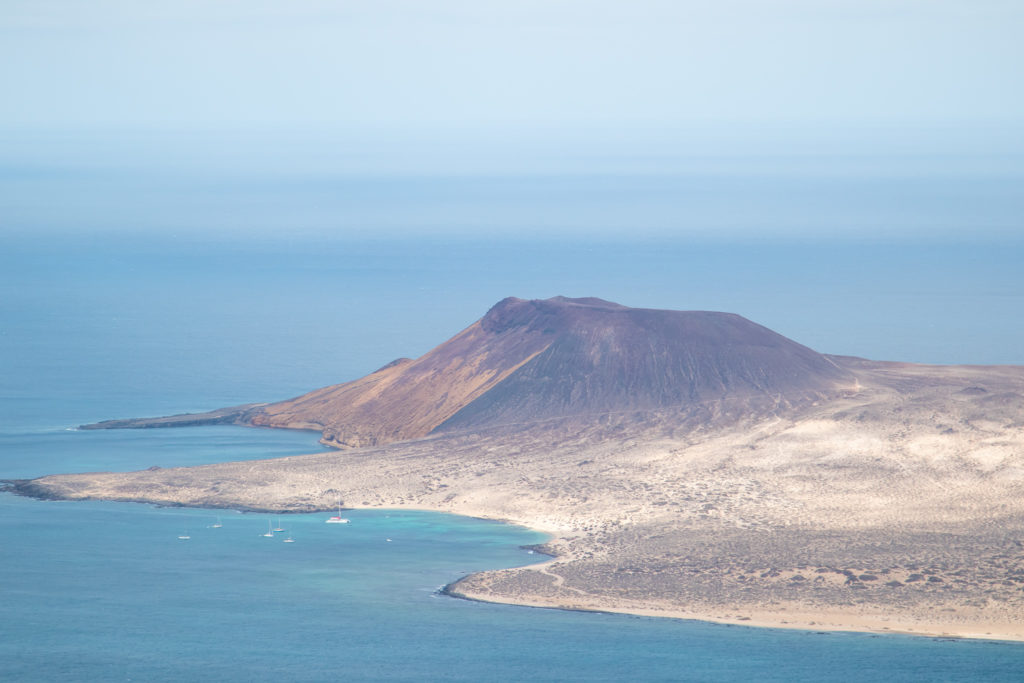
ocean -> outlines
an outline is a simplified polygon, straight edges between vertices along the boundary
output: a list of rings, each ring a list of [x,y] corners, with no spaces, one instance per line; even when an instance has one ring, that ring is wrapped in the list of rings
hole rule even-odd
[[[96,235],[43,244],[26,237],[0,236],[0,478],[27,478],[55,472],[140,469],[294,455],[322,450],[315,434],[229,427],[128,431],[77,431],[76,425],[103,419],[188,412],[283,398],[364,374],[400,356],[418,356],[464,327],[503,296],[600,296],[629,305],[732,310],[824,352],[935,362],[1019,362],[1020,321],[1004,311],[1020,308],[1019,250],[985,246],[918,249],[807,245],[750,247],[589,244],[367,241],[314,244],[283,239],[237,245],[211,240]],[[524,565],[541,559],[521,547],[543,541],[540,533],[495,522],[426,512],[377,510],[346,512],[350,525],[326,525],[323,514],[277,516],[120,503],[35,501],[0,492],[0,679],[15,681],[511,680],[1018,681],[1024,668],[1024,644],[901,636],[779,630],[476,603],[440,595],[439,588],[472,571]],[[856,264],[872,257],[877,269],[862,274]],[[914,346],[913,326],[927,331]],[[278,523],[287,531],[263,537]]]

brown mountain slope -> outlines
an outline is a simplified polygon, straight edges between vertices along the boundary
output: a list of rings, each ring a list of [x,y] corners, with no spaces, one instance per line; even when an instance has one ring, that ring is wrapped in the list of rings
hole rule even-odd
[[[438,431],[537,421],[557,417],[654,410],[723,400],[772,399],[784,406],[831,394],[839,387],[853,387],[854,377],[826,357],[735,314],[700,311],[675,311],[629,308],[594,299],[556,299],[540,301],[503,300],[483,319],[496,331],[527,325],[554,330],[552,342],[539,354],[439,426]]]
[[[400,359],[361,379],[320,389],[291,400],[270,404],[248,414],[244,419],[254,425],[322,430],[324,444],[340,447],[364,447],[425,436],[438,425],[493,387],[548,346],[553,338],[549,332],[529,327],[519,327],[494,333],[486,316],[417,360]]]
[[[739,316],[725,313],[632,309],[595,298],[575,299],[557,297],[545,300],[504,299],[492,308],[482,319],[418,359],[398,361],[359,380],[321,389],[291,400],[259,407],[246,414],[244,420],[256,425],[323,430],[325,443],[343,447],[361,447],[420,437],[435,432],[482,428],[562,417],[651,410],[728,399],[770,399],[777,404],[788,405],[827,395],[854,384],[853,376],[826,357]]]

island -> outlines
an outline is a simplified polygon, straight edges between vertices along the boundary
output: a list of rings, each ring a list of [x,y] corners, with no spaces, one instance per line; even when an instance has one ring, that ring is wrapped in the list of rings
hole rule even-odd
[[[206,414],[112,420],[84,428],[146,428],[225,423],[318,431],[335,451],[298,457],[121,473],[62,474],[8,483],[18,493],[52,499],[91,499],[298,512],[348,507],[428,509],[508,521],[548,532],[548,562],[470,575],[445,589],[452,595],[481,600],[558,608],[611,611],[789,628],[861,630],[1023,640],[1024,636],[1024,366],[924,366],[821,354],[733,313],[635,309],[594,298],[555,298],[543,300],[504,299],[475,323],[418,359],[399,359],[364,377],[283,401],[232,407]]]

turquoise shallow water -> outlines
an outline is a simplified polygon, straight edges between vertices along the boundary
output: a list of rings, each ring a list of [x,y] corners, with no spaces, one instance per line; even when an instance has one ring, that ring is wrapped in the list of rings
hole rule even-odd
[[[1019,681],[1024,670],[1024,644],[760,629],[626,616],[489,605],[440,596],[438,588],[472,571],[536,562],[521,546],[543,540],[536,532],[491,522],[423,512],[352,511],[350,525],[324,525],[324,515],[285,516],[281,521],[297,542],[264,536],[270,516],[99,502],[42,502],[0,493],[0,681],[148,681],[505,680]],[[505,294],[600,294],[619,299],[614,291],[573,292],[561,287],[582,273],[582,264],[548,277],[543,252],[524,251],[515,268],[495,268],[484,259],[469,259],[486,291],[466,290],[455,263],[402,258],[393,251],[315,259],[288,260],[287,253],[193,255],[186,249],[129,253],[108,242],[65,252],[42,249],[14,259],[8,249],[0,257],[0,478],[26,478],[54,472],[140,469],[294,455],[321,450],[315,434],[231,427],[99,432],[70,430],[80,423],[112,418],[202,410],[244,402],[279,399],[372,370],[397,356],[421,354]],[[649,274],[637,259],[630,281],[664,292],[663,273]],[[209,528],[220,514],[223,527]]]
[[[533,559],[516,545],[540,540],[536,533],[475,520],[426,514],[350,513],[350,525],[324,525],[326,514],[287,516],[279,521],[289,531],[265,538],[270,516],[221,513],[222,528],[212,528],[218,518],[208,511],[107,503],[43,503],[4,495],[0,499],[5,524],[10,530],[1,571],[5,616],[0,629],[0,670],[8,680],[300,680],[327,680],[396,677],[411,680],[423,672],[457,668],[466,651],[451,648],[451,636],[469,637],[495,619],[489,608],[437,596],[437,588],[457,576],[484,567],[521,564]]]

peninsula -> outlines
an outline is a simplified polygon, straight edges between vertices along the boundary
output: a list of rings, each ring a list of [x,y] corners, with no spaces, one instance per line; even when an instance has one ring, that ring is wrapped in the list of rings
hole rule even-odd
[[[553,560],[539,565],[470,575],[448,588],[450,593],[476,599],[551,607],[614,611],[796,628],[895,631],[1024,640],[1024,366],[930,366],[823,355],[735,314],[630,308],[595,298],[504,299],[478,321],[418,359],[398,359],[365,377],[276,403],[250,404],[198,415],[108,421],[85,428],[145,428],[220,423],[317,430],[337,452],[270,460],[122,473],[63,474],[10,483],[20,493],[48,498],[96,499],[286,511],[330,510],[341,497],[347,507],[421,508],[505,520],[546,531]]]

